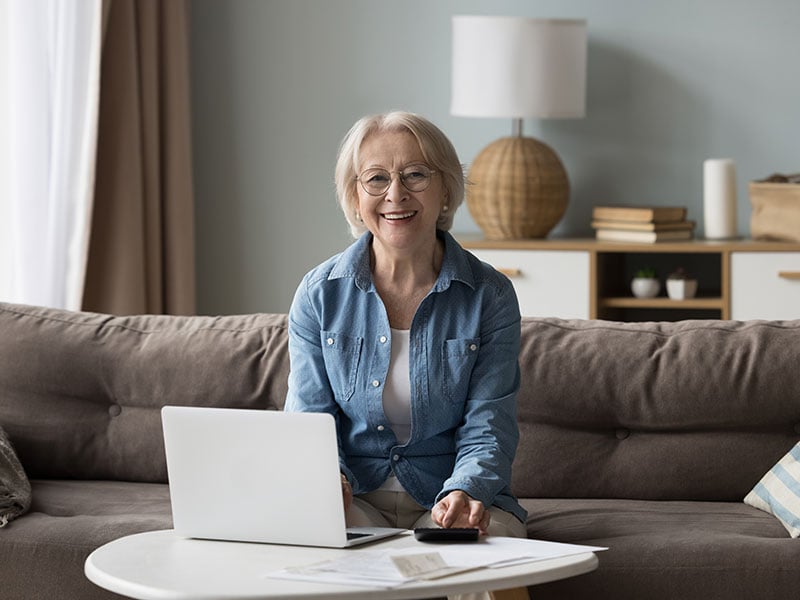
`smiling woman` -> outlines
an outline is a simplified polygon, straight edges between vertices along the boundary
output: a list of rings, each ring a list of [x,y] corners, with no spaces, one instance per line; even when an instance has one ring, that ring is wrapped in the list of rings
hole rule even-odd
[[[298,287],[289,315],[290,374],[286,410],[331,413],[337,420],[343,495],[349,525],[403,527],[475,528],[488,535],[525,537],[525,513],[510,490],[511,468],[519,436],[515,415],[515,399],[519,384],[518,361],[520,318],[516,296],[509,280],[462,248],[448,232],[464,194],[464,171],[448,138],[431,122],[415,114],[395,112],[361,119],[350,129],[340,148],[336,171],[339,202],[357,242],[309,272]]]
[[[368,167],[363,156],[368,149],[364,147],[367,138],[374,135],[391,133],[411,135],[416,143],[415,153],[421,156],[419,163],[439,175],[448,200],[448,210],[441,213],[436,227],[446,232],[452,225],[454,213],[464,198],[464,173],[456,152],[449,139],[430,122],[415,115],[404,112],[392,112],[386,114],[362,118],[354,125],[345,137],[340,149],[336,172],[336,183],[339,202],[351,229],[352,236],[357,238],[367,230],[362,221],[357,218],[358,190],[356,184],[361,178],[363,169]]]
[[[437,225],[441,216],[450,210],[447,202],[448,194],[435,172],[425,164],[425,158],[415,137],[409,131],[384,131],[372,133],[361,145],[361,185],[357,187],[356,216],[373,236],[372,249],[376,284],[382,297],[400,301],[401,305],[408,307],[402,315],[389,315],[390,323],[398,328],[407,329],[416,306],[407,305],[409,295],[418,299],[432,287],[441,265],[442,245],[436,237]]]

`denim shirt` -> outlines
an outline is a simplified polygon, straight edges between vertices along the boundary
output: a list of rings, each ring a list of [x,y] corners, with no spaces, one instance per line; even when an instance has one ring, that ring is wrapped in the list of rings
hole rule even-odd
[[[415,313],[410,330],[411,439],[400,445],[387,422],[382,403],[383,384],[388,374],[391,346],[391,331],[385,308],[375,288],[370,268],[371,233],[366,233],[350,247],[309,272],[298,287],[289,313],[289,347],[291,363],[286,411],[328,412],[336,418],[341,468],[357,495],[376,490],[393,471],[402,486],[419,504],[429,509],[450,491],[460,489],[487,506],[495,505],[524,521],[527,514],[510,491],[511,469],[519,438],[515,400],[519,385],[520,315],[516,296],[510,281],[463,249],[447,232],[437,232],[446,247],[438,279]]]

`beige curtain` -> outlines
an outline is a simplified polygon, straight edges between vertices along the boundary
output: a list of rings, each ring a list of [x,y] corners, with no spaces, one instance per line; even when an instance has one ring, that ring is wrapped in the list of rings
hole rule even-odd
[[[188,19],[188,0],[104,0],[104,34],[101,65],[100,105],[93,217],[83,305],[84,310],[120,314],[156,313],[191,314],[195,312],[194,228],[191,157]]]

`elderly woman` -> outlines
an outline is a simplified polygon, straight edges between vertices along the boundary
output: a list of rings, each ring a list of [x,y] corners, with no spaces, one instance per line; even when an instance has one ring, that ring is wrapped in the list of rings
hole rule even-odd
[[[521,317],[511,282],[461,248],[448,231],[465,192],[463,170],[452,144],[436,126],[419,116],[401,111],[360,119],[343,139],[336,169],[337,194],[356,242],[306,274],[295,294],[289,317],[289,345],[291,368],[286,410],[328,412],[336,418],[340,447],[340,464],[348,524],[401,527],[475,527],[488,534],[525,537],[525,512],[510,491],[511,467],[519,438],[514,403],[519,384],[518,356]]]

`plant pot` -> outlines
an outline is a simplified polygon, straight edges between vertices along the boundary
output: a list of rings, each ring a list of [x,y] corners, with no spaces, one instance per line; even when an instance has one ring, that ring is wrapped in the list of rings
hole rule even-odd
[[[651,298],[657,296],[660,291],[660,280],[653,278],[646,278],[634,277],[631,282],[631,290],[635,297],[640,298]]]
[[[677,300],[683,300],[693,298],[696,293],[698,283],[696,279],[668,279],[666,282],[667,293],[670,299]]]

